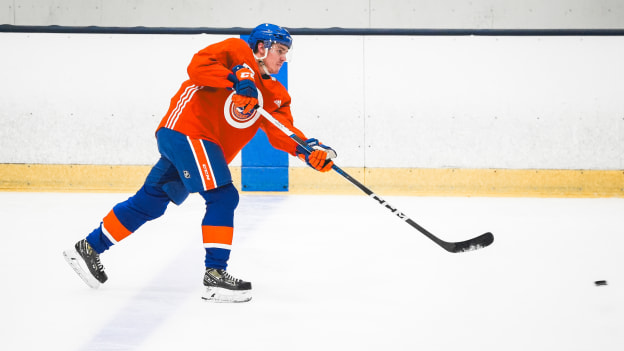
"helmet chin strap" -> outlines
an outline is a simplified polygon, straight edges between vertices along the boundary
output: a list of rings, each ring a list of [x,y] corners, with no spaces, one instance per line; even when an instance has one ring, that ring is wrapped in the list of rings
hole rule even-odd
[[[271,75],[268,70],[265,64],[262,60],[259,60],[258,62],[260,67],[264,70],[265,75],[269,76]]]
[[[270,74],[264,62],[264,59],[267,57],[269,49],[266,49],[263,57],[259,57],[255,55],[255,53],[253,54],[255,58],[258,62],[259,66],[263,69],[266,75],[270,76]]]

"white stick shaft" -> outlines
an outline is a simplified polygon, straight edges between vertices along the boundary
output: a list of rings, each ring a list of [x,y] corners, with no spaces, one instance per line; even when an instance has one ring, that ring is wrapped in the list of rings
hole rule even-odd
[[[257,109],[260,113],[260,114],[284,133],[295,141],[299,145],[309,152],[313,151],[311,147],[304,141],[287,127],[285,126],[269,113],[261,107]]]
[[[257,110],[259,111],[261,115],[265,117],[268,120],[274,125],[287,135],[290,136],[294,134],[293,132],[276,119],[269,113],[261,107],[260,106]]]

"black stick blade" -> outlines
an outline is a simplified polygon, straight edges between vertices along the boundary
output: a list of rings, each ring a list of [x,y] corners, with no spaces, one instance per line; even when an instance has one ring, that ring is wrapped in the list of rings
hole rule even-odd
[[[469,251],[477,250],[488,246],[493,243],[494,237],[491,232],[487,232],[477,237],[461,242],[449,243],[443,247],[448,251],[454,253],[459,253]]]

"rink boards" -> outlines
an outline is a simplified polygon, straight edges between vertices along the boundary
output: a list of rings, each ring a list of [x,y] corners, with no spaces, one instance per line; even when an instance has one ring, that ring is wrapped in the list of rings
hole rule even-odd
[[[379,194],[394,195],[438,196],[501,196],[524,197],[624,197],[624,172],[617,170],[524,170],[502,169],[429,169],[403,168],[366,168],[346,167],[346,171]],[[19,191],[100,191],[104,192],[131,191],[138,190],[151,166],[72,165],[12,164],[1,164],[0,169],[0,190]],[[320,173],[307,168],[292,167],[289,170],[289,192],[299,194],[353,194],[360,192],[336,172]],[[241,190],[241,167],[236,166],[231,168],[235,185]]]

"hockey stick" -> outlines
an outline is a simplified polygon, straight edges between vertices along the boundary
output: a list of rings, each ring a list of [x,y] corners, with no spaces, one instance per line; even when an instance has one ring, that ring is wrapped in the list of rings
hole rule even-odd
[[[468,240],[459,242],[447,242],[437,237],[415,222],[402,212],[374,193],[371,190],[334,164],[331,168],[376,201],[381,205],[389,210],[399,218],[404,221],[423,234],[431,240],[449,252],[456,253],[480,249],[488,246],[493,243],[494,237],[492,233],[488,232]],[[260,106],[257,110],[270,122],[296,142],[300,146],[309,152],[313,151],[307,143],[291,131]]]

